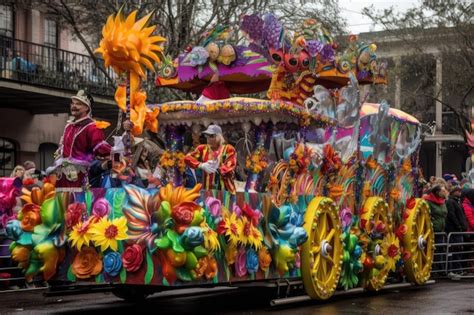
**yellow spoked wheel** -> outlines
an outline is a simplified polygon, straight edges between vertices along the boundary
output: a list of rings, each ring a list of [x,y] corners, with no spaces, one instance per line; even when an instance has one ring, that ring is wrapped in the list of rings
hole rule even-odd
[[[420,285],[424,283],[429,279],[431,271],[435,245],[434,244],[434,233],[430,217],[428,204],[424,199],[417,198],[414,208],[409,210],[409,215],[405,222],[407,226],[407,232],[403,238],[403,243],[405,250],[409,250],[410,256],[405,262],[404,270],[409,281]]]
[[[301,252],[301,269],[304,286],[308,295],[315,299],[327,299],[331,297],[336,289],[339,279],[341,270],[343,247],[341,236],[341,229],[339,221],[338,212],[332,199],[324,197],[316,197],[310,203],[306,211],[304,228],[308,234],[308,240],[303,244]]]
[[[391,267],[387,260],[382,253],[382,244],[388,242],[387,238],[391,236],[391,224],[392,220],[388,209],[388,205],[383,198],[376,196],[372,196],[367,199],[365,203],[360,217],[361,221],[361,226],[370,239],[370,243],[366,254],[373,263],[370,269],[365,271],[364,283],[364,287],[369,290],[376,291],[381,289],[384,285]]]

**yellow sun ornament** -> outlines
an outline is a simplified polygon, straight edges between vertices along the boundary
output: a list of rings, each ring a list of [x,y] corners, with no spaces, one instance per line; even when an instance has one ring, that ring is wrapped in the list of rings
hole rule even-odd
[[[88,246],[91,240],[92,235],[90,229],[91,226],[89,221],[85,222],[80,222],[75,225],[69,235],[69,239],[71,242],[73,247],[76,246],[79,251],[80,251],[83,245],[84,245]]]
[[[145,104],[146,94],[140,91],[141,79],[146,80],[146,68],[153,72],[155,71],[153,63],[160,63],[163,58],[163,47],[160,45],[167,40],[160,36],[151,36],[157,26],[147,26],[153,13],[149,14],[137,21],[136,20],[137,11],[132,12],[125,20],[120,9],[116,16],[110,15],[102,30],[103,37],[98,48],[94,52],[101,54],[104,60],[106,67],[112,67],[117,74],[130,73],[130,88],[131,102],[130,107],[131,119],[134,124],[133,134],[138,135],[142,133],[144,122],[148,128],[156,133],[158,126],[156,119],[158,112],[154,111],[148,111]],[[126,98],[124,86],[118,88],[115,97],[120,108],[125,111],[125,102]]]
[[[239,228],[240,228],[242,224],[240,219],[238,219],[236,213],[232,213],[230,216],[225,214],[222,221],[221,222],[222,227],[225,231],[225,236],[229,237],[228,238],[228,244],[232,247],[237,247],[237,246],[239,242]]]
[[[251,221],[246,218],[248,217],[243,217],[238,221],[239,241],[240,245],[249,245],[254,248],[258,251],[262,247],[263,243],[262,244],[263,238],[261,232],[253,225]]]
[[[111,221],[104,217],[100,221],[92,225],[90,231],[92,235],[91,239],[94,243],[95,246],[100,246],[101,251],[103,252],[110,247],[113,251],[117,251],[118,247],[118,241],[127,239],[127,222],[125,216]]]
[[[387,265],[388,264],[387,268],[392,271],[395,271],[396,264],[398,260],[399,260],[401,256],[399,240],[394,233],[389,233],[384,239],[381,245],[381,252],[383,256],[386,260]]]

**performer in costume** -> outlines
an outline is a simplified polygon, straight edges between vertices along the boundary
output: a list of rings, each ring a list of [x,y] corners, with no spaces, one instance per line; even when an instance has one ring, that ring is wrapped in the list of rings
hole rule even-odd
[[[190,167],[194,169],[200,168],[203,172],[202,181],[205,189],[211,189],[226,190],[234,194],[235,194],[234,174],[237,162],[235,149],[231,144],[226,144],[222,134],[222,130],[220,126],[216,125],[209,125],[206,131],[203,132],[207,140],[207,144],[197,146],[195,150],[187,154],[185,158],[185,163]]]
[[[102,130],[98,129],[95,122],[91,117],[91,105],[93,98],[80,89],[77,94],[71,97],[71,103],[70,108],[73,119],[66,124],[63,135],[61,138],[54,165],[48,169],[48,173],[55,172],[57,177],[56,187],[60,190],[67,191],[80,191],[87,182],[87,172],[91,164],[97,156],[109,158],[111,147],[108,143],[104,141],[104,136]]]

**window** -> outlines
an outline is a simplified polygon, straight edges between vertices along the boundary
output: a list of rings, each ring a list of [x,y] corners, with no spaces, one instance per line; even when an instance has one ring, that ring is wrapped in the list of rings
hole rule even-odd
[[[9,177],[15,166],[16,160],[16,145],[12,142],[4,138],[0,138],[0,177]]]
[[[39,168],[40,166],[40,170],[45,170],[49,167],[53,165],[54,161],[54,154],[58,148],[58,145],[53,143],[41,143],[39,147],[40,163]]]
[[[13,13],[12,6],[6,5],[0,5],[0,35],[3,36],[9,37],[13,37]]]
[[[45,19],[44,40],[44,45],[52,47],[57,47],[57,26],[56,21],[49,19]]]
[[[57,33],[57,26],[56,21],[49,19],[45,19],[44,24],[44,45],[48,47],[43,47],[44,53],[44,59],[45,59],[43,63],[44,67],[50,71],[56,71],[57,51],[58,42]]]

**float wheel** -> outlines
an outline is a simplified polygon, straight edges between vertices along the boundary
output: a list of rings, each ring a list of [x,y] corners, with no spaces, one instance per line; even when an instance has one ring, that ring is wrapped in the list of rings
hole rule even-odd
[[[361,219],[362,228],[369,237],[371,241],[370,248],[366,254],[366,255],[370,255],[374,262],[374,265],[370,269],[365,271],[364,287],[371,291],[378,291],[383,287],[388,276],[390,269],[389,264],[385,263],[385,259],[381,251],[381,244],[391,235],[392,227],[391,225],[392,221],[386,201],[382,198],[377,196],[373,196],[368,198],[364,204],[363,210],[360,217]]]
[[[419,285],[425,283],[430,277],[435,247],[434,240],[434,232],[430,217],[429,206],[425,200],[417,198],[414,208],[409,210],[409,214],[405,222],[407,226],[407,232],[403,238],[403,243],[405,250],[409,251],[410,257],[405,261],[404,270],[409,281]]]
[[[343,251],[343,246],[341,236],[341,227],[339,222],[338,211],[332,199],[324,197],[315,197],[309,204],[306,211],[304,228],[308,234],[308,240],[302,245],[301,256],[301,267],[302,277],[305,289],[308,295],[315,299],[327,299],[331,297],[336,289],[340,277]]]

